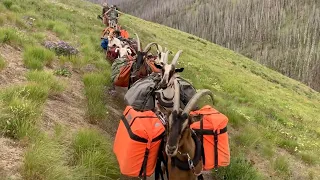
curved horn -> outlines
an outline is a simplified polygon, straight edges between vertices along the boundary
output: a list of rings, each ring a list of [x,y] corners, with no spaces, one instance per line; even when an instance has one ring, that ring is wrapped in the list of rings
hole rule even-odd
[[[179,50],[174,57],[171,63],[172,65],[176,66],[177,61],[180,55],[183,51],[184,50]]]
[[[144,49],[143,52],[150,51],[148,50],[152,45],[156,45],[157,49],[159,49],[158,46],[159,45],[155,42],[153,42],[149,43]]]
[[[160,53],[164,51],[163,50],[162,45],[161,47],[158,43],[158,49]]]
[[[138,48],[137,46],[138,50],[139,51],[141,52],[141,46],[139,37],[137,33],[135,33],[135,34],[137,38],[137,44]]]
[[[163,61],[164,64],[168,64],[168,60],[169,52],[168,50],[165,54]]]
[[[192,109],[196,104],[199,99],[203,96],[207,95],[211,95],[210,96],[213,101],[213,95],[212,91],[211,91],[208,89],[205,89],[201,90],[194,95],[187,104],[182,113],[182,114],[186,113],[188,116],[189,114]]]
[[[174,95],[173,108],[173,112],[175,109],[178,113],[179,112],[180,104],[180,87],[177,79],[175,77],[174,82]]]

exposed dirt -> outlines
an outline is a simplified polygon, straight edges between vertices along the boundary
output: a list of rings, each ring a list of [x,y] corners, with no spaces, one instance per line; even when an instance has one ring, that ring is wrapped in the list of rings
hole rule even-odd
[[[0,177],[6,179],[6,178],[14,180],[22,179],[22,178],[19,172],[19,168],[20,168],[22,164],[23,152],[23,148],[18,146],[20,145],[19,144],[11,139],[0,137]]]
[[[0,54],[4,59],[6,63],[6,67],[2,70],[0,72],[0,88],[4,88],[10,85],[14,84],[18,84],[23,82],[27,80],[26,79],[24,75],[27,71],[27,70],[24,66],[22,58],[22,52],[19,50],[12,47],[8,45],[4,44],[5,45],[0,45]]]
[[[21,50],[12,47],[12,46],[5,44],[0,45],[0,54],[6,62],[6,67],[0,71],[0,89],[3,89],[7,87],[24,83],[26,81],[25,74],[27,71],[23,64],[22,58],[22,54]],[[20,176],[19,170],[22,164],[23,153],[24,149],[20,147],[18,143],[8,138],[0,137],[0,178],[18,179],[22,179],[21,174]]]
[[[57,124],[63,125],[67,127],[72,131],[78,130],[79,128],[83,128],[90,125],[85,121],[86,105],[86,99],[83,92],[84,86],[80,75],[72,71],[72,76],[69,78],[62,77],[59,79],[64,81],[66,85],[66,88],[61,94],[49,97],[44,106],[43,115],[42,117],[44,130],[48,132],[52,132],[53,128]]]

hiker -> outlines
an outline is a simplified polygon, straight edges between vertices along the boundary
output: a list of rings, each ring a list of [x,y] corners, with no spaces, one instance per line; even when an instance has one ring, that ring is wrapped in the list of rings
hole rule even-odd
[[[113,22],[115,23],[113,24],[108,23],[110,24],[108,25],[111,26],[113,28],[117,28],[118,21],[119,15],[118,9],[117,11],[114,5],[111,5],[110,9],[105,13],[107,15],[109,22]]]
[[[109,24],[108,19],[106,15],[106,12],[111,8],[109,8],[107,3],[104,3],[103,6],[102,12],[102,16],[103,24],[105,24],[108,28]]]

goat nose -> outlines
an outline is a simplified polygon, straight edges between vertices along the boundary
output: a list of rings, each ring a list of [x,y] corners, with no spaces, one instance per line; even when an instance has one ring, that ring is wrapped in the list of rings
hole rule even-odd
[[[177,147],[175,146],[171,146],[167,145],[167,153],[169,154],[173,154],[175,151]]]

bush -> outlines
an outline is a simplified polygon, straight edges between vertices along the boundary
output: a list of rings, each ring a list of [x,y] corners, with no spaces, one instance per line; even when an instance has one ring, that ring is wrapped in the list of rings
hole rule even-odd
[[[56,43],[57,42],[46,41],[44,44],[45,47],[51,50],[55,51],[58,56],[64,55],[67,56],[77,55],[79,52],[78,50],[67,43],[63,41],[60,41]]]
[[[62,76],[69,77],[73,74],[67,69],[65,68],[61,68],[57,70],[55,70],[54,74],[57,75]]]
[[[45,65],[49,65],[53,61],[55,56],[54,53],[49,50],[46,49],[41,47],[30,47],[25,51],[23,56],[24,62],[27,68],[37,70],[42,70],[44,66]]]

